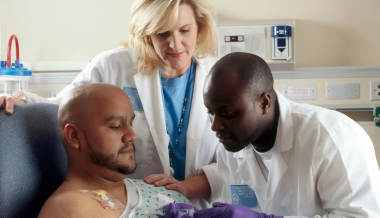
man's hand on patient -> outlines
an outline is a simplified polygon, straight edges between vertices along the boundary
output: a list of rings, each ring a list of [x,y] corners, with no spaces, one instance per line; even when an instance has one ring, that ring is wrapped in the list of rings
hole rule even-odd
[[[197,218],[243,218],[284,218],[281,216],[276,216],[272,214],[270,215],[264,213],[260,213],[243,206],[237,205],[233,205],[217,202],[215,202],[211,208],[200,210],[191,205],[183,203],[172,203],[166,206],[165,218],[173,218],[190,217],[192,216],[187,216],[180,210],[183,209],[194,210],[194,213],[192,217]]]
[[[165,212],[165,216],[159,216],[162,218],[179,218],[184,217],[182,218],[193,217],[194,212],[198,211],[198,209],[193,206],[189,204],[183,203],[170,203],[169,205],[165,206],[166,211]]]
[[[250,208],[238,205],[233,205],[217,202],[215,202],[212,208],[205,209],[203,210],[199,210],[194,213],[194,217],[197,218],[207,218],[211,217],[220,218],[248,218],[246,217],[253,218],[283,218],[282,216],[268,215],[264,213],[260,213],[250,209]]]
[[[166,189],[170,190],[174,190],[178,192],[187,197],[186,189],[182,182],[177,180],[173,177],[169,175],[165,174],[154,174],[144,178],[144,182],[148,183],[149,184],[154,184],[156,187],[165,186]]]

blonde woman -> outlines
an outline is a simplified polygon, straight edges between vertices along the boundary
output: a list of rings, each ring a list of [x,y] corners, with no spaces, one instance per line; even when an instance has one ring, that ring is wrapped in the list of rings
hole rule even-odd
[[[109,83],[122,88],[129,96],[132,102],[135,115],[133,126],[137,139],[135,144],[137,169],[130,177],[142,179],[146,182],[178,191],[193,201],[194,205],[201,209],[207,206],[205,199],[210,202],[214,201],[218,196],[222,187],[221,178],[215,162],[216,158],[216,151],[219,146],[219,142],[210,127],[206,109],[203,104],[202,89],[206,75],[216,61],[215,57],[217,42],[215,12],[206,0],[136,0],[131,9],[130,36],[128,45],[99,54],[74,80],[74,81],[54,98],[45,99],[34,94],[19,91],[12,95],[0,94],[0,107],[5,107],[7,113],[13,113],[13,104],[47,102],[59,104],[63,95],[73,88],[84,84],[100,82]]]

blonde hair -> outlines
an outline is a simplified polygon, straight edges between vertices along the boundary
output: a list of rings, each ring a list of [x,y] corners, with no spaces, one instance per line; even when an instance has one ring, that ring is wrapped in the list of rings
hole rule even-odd
[[[137,71],[143,74],[152,74],[160,68],[166,75],[170,76],[170,69],[160,57],[159,57],[150,41],[149,36],[153,34],[162,33],[171,30],[175,25],[178,19],[178,10],[180,5],[187,4],[192,7],[197,25],[198,25],[197,42],[193,57],[196,59],[201,59],[210,56],[216,56],[217,44],[217,34],[216,15],[211,5],[205,0],[136,0],[131,8],[130,36],[128,45],[132,49],[138,60]]]

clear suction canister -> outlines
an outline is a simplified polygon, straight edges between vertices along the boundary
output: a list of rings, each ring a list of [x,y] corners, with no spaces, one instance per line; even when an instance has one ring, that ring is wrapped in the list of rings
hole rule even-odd
[[[31,70],[24,68],[19,59],[19,49],[17,37],[13,34],[9,40],[7,57],[7,61],[0,61],[0,80],[3,84],[3,88],[5,93],[12,94],[19,90],[26,91],[28,90],[28,84],[32,74]],[[12,40],[15,40],[16,48],[16,59],[14,63],[11,63],[11,50]]]

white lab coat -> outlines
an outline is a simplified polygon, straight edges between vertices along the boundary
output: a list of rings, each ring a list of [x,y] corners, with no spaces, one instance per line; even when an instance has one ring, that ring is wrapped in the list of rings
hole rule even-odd
[[[368,217],[372,218],[380,217],[380,174],[372,142],[364,130],[356,123],[344,115],[338,112],[309,105],[295,103],[287,99],[280,93],[276,92],[279,104],[280,115],[275,144],[268,175],[268,182],[266,182],[256,158],[255,151],[251,145],[236,153],[228,152],[223,147],[218,154],[218,166],[226,184],[223,195],[224,200],[231,204],[230,184],[246,184],[255,191],[258,199],[259,208],[252,208],[266,213],[282,216],[309,217]]]
[[[135,144],[137,168],[135,172],[128,177],[132,178],[141,179],[152,174],[158,174],[163,173],[170,174],[169,156],[168,151],[169,137],[166,131],[166,126],[164,114],[160,77],[158,71],[150,75],[143,75],[137,72],[136,68],[137,60],[131,51],[126,48],[118,48],[100,54],[76,77],[72,83],[59,93],[56,98],[44,99],[32,93],[26,93],[28,102],[46,102],[59,103],[62,96],[74,87],[84,84],[99,82],[103,82],[113,84],[121,88],[126,87],[135,87],[138,91],[144,111],[135,110],[135,118],[133,126],[137,139]],[[207,58],[197,64],[192,102],[187,134],[186,161],[185,177],[188,178],[204,172],[208,178],[212,191],[211,202],[217,199],[220,194],[223,185],[219,172],[215,163],[216,159],[216,151],[220,143],[211,129],[207,114],[207,110],[203,103],[203,86],[206,75],[217,59],[211,58]],[[192,201],[198,208],[206,206],[205,202],[197,200]]]

